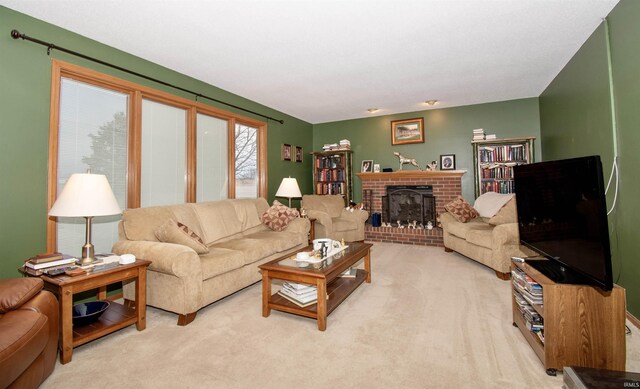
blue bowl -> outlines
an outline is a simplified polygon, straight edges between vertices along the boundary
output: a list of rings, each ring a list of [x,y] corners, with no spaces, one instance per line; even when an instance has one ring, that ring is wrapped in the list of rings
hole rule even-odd
[[[76,326],[82,326],[90,324],[98,320],[101,315],[108,309],[110,303],[105,301],[93,301],[91,302],[81,303],[73,306],[72,313],[73,313],[72,317],[73,325]]]

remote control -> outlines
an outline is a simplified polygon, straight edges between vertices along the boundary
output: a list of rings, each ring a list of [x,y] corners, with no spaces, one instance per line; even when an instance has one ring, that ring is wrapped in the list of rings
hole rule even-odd
[[[66,267],[60,267],[44,271],[44,273],[50,276],[56,276],[64,273],[68,270],[71,270],[77,267],[73,266],[68,266]]]

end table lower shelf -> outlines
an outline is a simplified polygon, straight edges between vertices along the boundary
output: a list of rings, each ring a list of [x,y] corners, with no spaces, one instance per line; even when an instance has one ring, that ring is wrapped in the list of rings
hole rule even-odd
[[[60,360],[63,365],[70,362],[72,358],[73,348],[133,324],[140,332],[146,328],[146,270],[151,262],[146,260],[137,259],[134,263],[115,267],[107,270],[73,277],[65,275],[55,276],[41,276],[44,282],[44,287],[55,294],[59,298],[60,312]],[[72,322],[73,298],[74,294],[90,290],[98,289],[97,300],[106,300],[106,286],[123,281],[135,281],[135,302],[123,304],[112,302],[109,307],[95,323],[82,326],[74,327]]]

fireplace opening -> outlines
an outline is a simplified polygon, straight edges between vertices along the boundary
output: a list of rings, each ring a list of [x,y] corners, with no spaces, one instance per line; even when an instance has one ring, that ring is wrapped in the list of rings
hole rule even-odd
[[[382,222],[389,223],[395,227],[413,227],[417,228],[426,227],[430,221],[435,226],[436,218],[436,199],[433,193],[433,185],[395,185],[393,186],[386,186],[386,195],[382,199]]]

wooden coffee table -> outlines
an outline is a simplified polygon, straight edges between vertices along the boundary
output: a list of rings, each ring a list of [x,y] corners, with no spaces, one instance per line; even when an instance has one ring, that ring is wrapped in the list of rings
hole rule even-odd
[[[268,317],[272,309],[312,318],[317,320],[318,329],[323,332],[326,328],[326,317],[359,286],[364,282],[371,283],[370,250],[373,244],[357,242],[351,242],[345,250],[316,264],[300,267],[298,262],[294,261],[295,253],[284,256],[259,266],[262,272],[262,313],[264,317]],[[291,302],[277,293],[272,294],[271,285],[273,279],[288,281],[316,286],[318,296],[317,303],[306,307],[301,307]],[[339,277],[343,272],[357,264],[364,257],[364,269],[358,269],[355,278]],[[311,245],[298,251],[309,251],[313,249]]]

